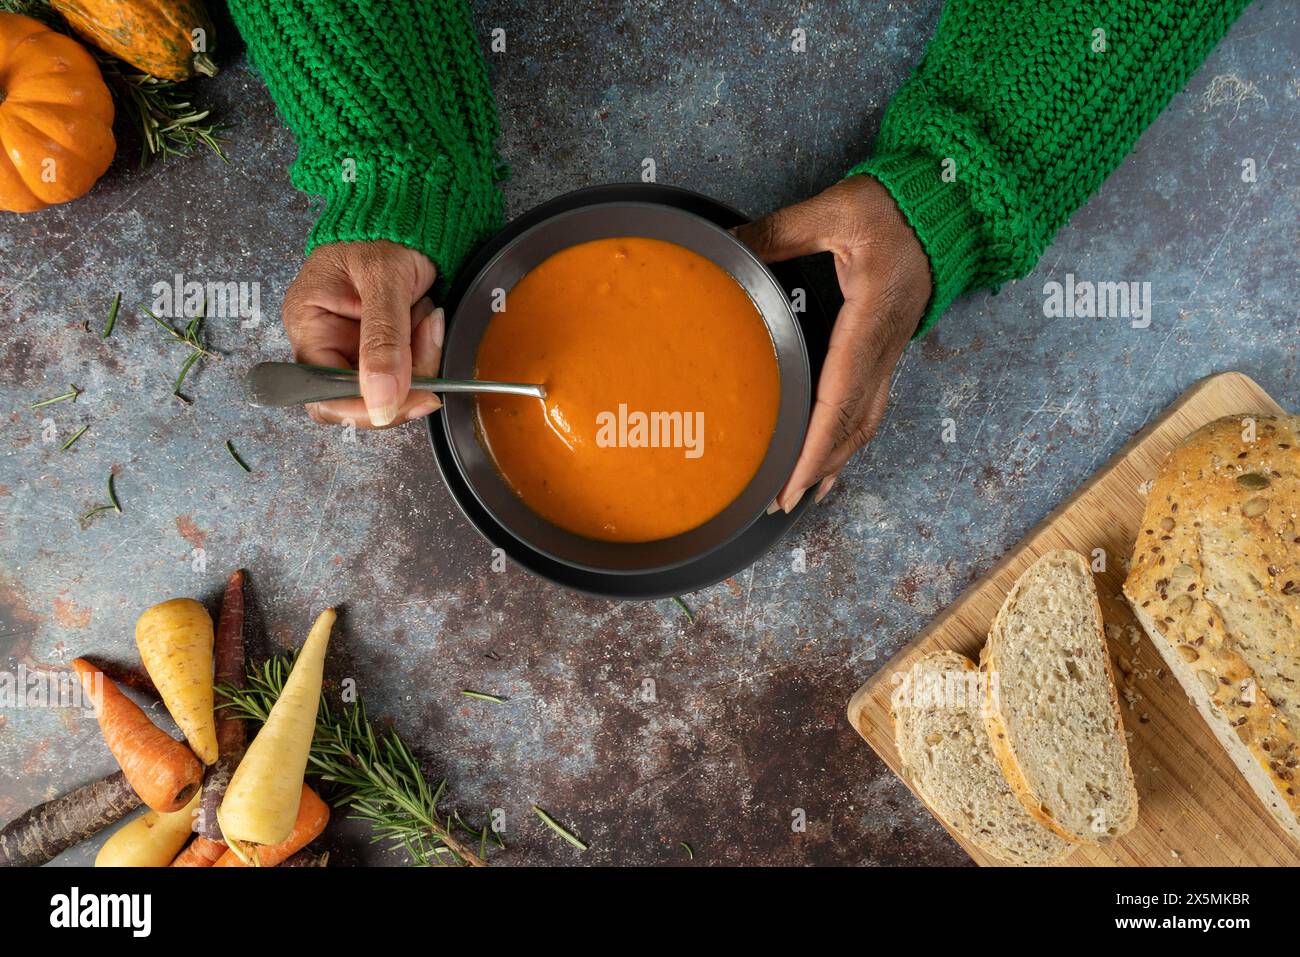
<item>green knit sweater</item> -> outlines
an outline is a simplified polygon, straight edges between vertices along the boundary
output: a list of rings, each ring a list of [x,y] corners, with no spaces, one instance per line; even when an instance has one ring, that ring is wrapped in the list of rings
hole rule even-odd
[[[871,174],[886,186],[915,230],[930,259],[933,281],[931,301],[917,333],[924,333],[957,295],[1028,274],[1054,235],[1128,153],[1138,137],[1183,85],[1249,0],[949,0],[942,12],[936,34],[915,72],[888,104],[872,156],[849,172]]]
[[[949,0],[921,63],[889,104],[871,157],[849,171],[873,175],[890,190],[928,253],[935,285],[920,333],[961,293],[1028,274],[1056,231],[1112,171],[1249,0]],[[502,218],[496,115],[486,71],[464,0],[231,0],[232,14],[300,148],[290,176],[297,187],[325,198],[325,210],[309,236],[308,247],[339,240],[390,239],[425,252],[449,278],[474,246],[499,226]]]
[[[418,249],[434,260],[444,281],[454,274],[474,246],[503,223],[503,205],[497,182],[504,176],[494,147],[498,129],[494,100],[465,0],[232,0],[229,7],[277,106],[298,143],[298,155],[289,173],[295,187],[325,199],[324,209],[308,238],[307,251],[328,242],[385,239]]]

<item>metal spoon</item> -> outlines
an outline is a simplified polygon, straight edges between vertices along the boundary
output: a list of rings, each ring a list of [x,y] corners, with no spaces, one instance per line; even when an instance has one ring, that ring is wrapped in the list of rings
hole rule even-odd
[[[283,407],[335,399],[359,397],[361,393],[357,371],[283,362],[264,362],[255,366],[246,373],[244,380],[246,395],[252,405],[262,407]],[[479,380],[461,380],[427,377],[412,377],[412,387],[443,393],[499,393],[521,395],[544,399],[547,394],[543,385]]]

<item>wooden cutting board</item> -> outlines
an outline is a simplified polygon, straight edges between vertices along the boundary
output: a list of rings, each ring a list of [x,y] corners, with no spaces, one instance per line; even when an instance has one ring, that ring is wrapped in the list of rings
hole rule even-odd
[[[1153,479],[1167,454],[1199,426],[1228,415],[1273,414],[1283,410],[1257,383],[1241,373],[1224,373],[1199,381],[1053,512],[853,695],[848,707],[848,720],[896,774],[900,770],[888,708],[896,673],[906,673],[915,657],[933,650],[954,649],[976,661],[992,621],[1012,583],[1038,556],[1051,549],[1070,548],[1090,557],[1097,548],[1105,549],[1106,570],[1095,575],[1121,697],[1120,701],[1140,803],[1139,822],[1131,832],[1103,847],[1082,847],[1067,859],[1066,865],[1300,865],[1300,848],[1276,825],[1214,737],[1129,610],[1120,590],[1144,509],[1144,484]],[[1001,863],[952,834],[979,865]]]

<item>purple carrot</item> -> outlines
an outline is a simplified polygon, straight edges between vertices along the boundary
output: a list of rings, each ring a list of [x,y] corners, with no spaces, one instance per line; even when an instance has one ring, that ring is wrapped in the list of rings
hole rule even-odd
[[[207,769],[196,830],[202,836],[211,840],[222,840],[216,817],[216,812],[232,776],[243,756],[246,746],[245,720],[232,715],[227,708],[217,710],[218,760]],[[246,670],[244,640],[245,603],[243,570],[236,570],[230,577],[225,590],[214,644],[215,682],[241,688],[245,685]]]
[[[120,686],[125,686],[159,699],[160,695],[147,673],[143,669],[116,661],[96,656],[87,655],[82,658],[100,671],[108,678]]]
[[[309,849],[302,849],[277,866],[282,867],[324,867],[328,866],[329,852],[315,852]]]
[[[67,849],[119,820],[142,803],[122,772],[119,771],[35,807],[16,818],[0,831],[0,866],[39,866],[51,860]]]

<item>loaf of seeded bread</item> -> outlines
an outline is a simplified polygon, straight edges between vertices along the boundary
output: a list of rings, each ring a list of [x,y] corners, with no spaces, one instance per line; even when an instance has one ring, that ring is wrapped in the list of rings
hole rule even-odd
[[[980,659],[980,670],[987,677],[985,719],[993,751],[1012,790],[1030,814],[1061,837],[1075,843],[1098,844],[1129,831],[1137,821],[1138,802],[1104,634],[1100,608],[1090,568],[1078,552],[1060,550],[1046,553],[1024,572],[1008,594],[993,623]]]
[[[902,772],[938,816],[980,850],[1008,863],[1031,865],[1055,863],[1072,851],[1072,846],[1030,816],[1008,786],[993,753],[980,713],[982,698],[978,672],[970,660],[954,651],[930,653],[916,662],[891,696],[891,708],[897,748],[902,762]]]
[[[1300,798],[1296,797],[1300,768],[1300,417],[1243,416],[1221,419],[1199,430],[1170,455],[1151,488],[1124,591],[1128,601],[1170,669],[1267,808],[1292,837],[1300,841]]]

